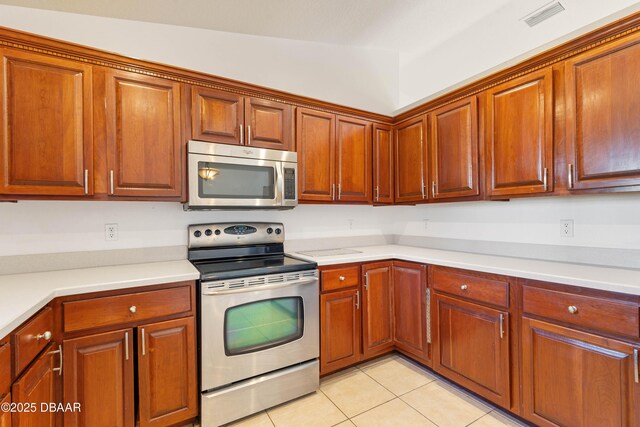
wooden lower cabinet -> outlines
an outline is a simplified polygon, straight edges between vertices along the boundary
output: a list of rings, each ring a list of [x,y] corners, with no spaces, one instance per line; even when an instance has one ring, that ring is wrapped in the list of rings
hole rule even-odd
[[[361,359],[360,344],[361,325],[360,292],[359,288],[329,293],[320,295],[321,317],[321,340],[320,373],[323,374],[355,364]]]
[[[138,356],[139,426],[166,426],[198,416],[197,363],[195,336],[195,318],[189,317],[145,325],[138,328]]]
[[[0,427],[12,427],[11,412],[7,411],[6,411],[0,411]],[[0,405],[6,405],[11,403],[11,393],[6,393],[0,403]]]
[[[64,426],[109,427],[127,427],[135,425],[134,387],[134,365],[133,328],[111,332],[102,333],[64,341],[64,403],[78,402],[81,406],[81,412],[64,412]]]
[[[525,317],[522,323],[522,349],[524,417],[541,426],[637,426],[639,422],[640,398],[640,387],[635,376],[634,355],[637,355],[638,346]]]
[[[56,403],[60,401],[57,390],[60,379],[59,371],[60,367],[60,354],[57,345],[52,344],[42,353],[12,386],[11,395],[14,404],[36,404],[35,410],[12,412],[10,425],[14,427],[56,427],[56,411],[42,411],[40,406],[41,402],[51,402]]]
[[[510,365],[508,313],[459,299],[434,293],[434,335],[433,368],[440,373],[499,405],[509,409],[510,401]]]
[[[426,265],[400,261],[393,261],[393,293],[395,325],[394,330],[394,339],[396,348],[411,355],[428,364],[430,360],[428,340],[427,307],[426,303],[427,293]]]
[[[362,270],[364,279],[362,297],[362,351],[365,358],[390,350],[394,346],[393,333],[394,320],[393,299],[392,263],[388,262],[364,264]]]

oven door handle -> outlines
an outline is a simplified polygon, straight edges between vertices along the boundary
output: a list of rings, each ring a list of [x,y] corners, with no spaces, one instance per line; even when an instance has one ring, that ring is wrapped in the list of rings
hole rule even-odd
[[[202,295],[224,295],[235,294],[258,291],[278,289],[293,286],[310,285],[318,283],[318,278],[314,277],[310,277],[287,282],[269,285],[257,286],[251,286],[233,289],[202,289]],[[205,282],[202,287],[208,286]]]

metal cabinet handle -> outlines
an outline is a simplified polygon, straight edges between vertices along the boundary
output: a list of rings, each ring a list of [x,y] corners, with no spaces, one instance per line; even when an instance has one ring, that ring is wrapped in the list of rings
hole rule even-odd
[[[427,343],[430,344],[432,343],[431,322],[431,295],[430,288],[426,288],[426,310],[427,332]]]
[[[460,287],[461,290],[464,291],[468,290],[468,285],[464,284],[463,283]]]
[[[379,201],[379,186],[376,186],[376,198],[375,196],[376,201]]]
[[[247,145],[251,145],[251,127],[249,124],[247,127]]]
[[[425,198],[425,194],[426,190],[424,182],[424,177],[422,180],[422,186],[421,190],[422,192],[422,196],[423,200]]]
[[[87,195],[88,195],[89,191],[88,174],[89,173],[88,169],[85,169],[84,172],[84,194]]]
[[[500,338],[502,339],[504,336],[504,314],[502,313],[500,313],[499,318],[499,324]]]
[[[125,332],[125,360],[129,360],[129,336],[128,332]]]
[[[62,374],[63,368],[63,354],[62,345],[59,345],[57,350],[49,352],[49,354],[59,354],[59,361],[60,363],[58,368],[53,368],[52,371],[57,371],[59,376],[63,375]]]
[[[36,340],[38,340],[43,339],[47,341],[51,339],[52,335],[53,334],[49,331],[46,331],[42,334],[38,334],[35,336]]]
[[[141,328],[141,337],[142,355],[144,356],[146,355],[146,351],[145,334],[145,329],[143,328]]]
[[[367,292],[369,288],[369,279],[368,272],[364,274],[365,282],[364,288]]]
[[[240,144],[243,145],[243,131],[244,127],[243,124],[240,124],[239,126],[239,130]]]
[[[331,195],[331,200],[335,200],[335,184],[332,184]]]
[[[358,291],[356,291],[356,309],[359,309],[360,307],[360,292]]]
[[[342,281],[346,280],[345,279],[345,276],[339,276],[339,280]]]
[[[567,308],[567,309],[570,314],[576,314],[578,312],[578,308],[576,306],[572,305]]]
[[[568,164],[568,185],[569,189],[572,189],[574,187],[573,178],[573,164]]]
[[[110,194],[114,195],[114,171],[112,170],[110,170]]]
[[[546,192],[548,189],[548,168],[545,167],[543,173],[543,183],[544,191]]]
[[[633,353],[634,373],[634,377],[635,383],[639,383],[640,381],[639,369],[638,362],[638,349],[634,348]]]
[[[436,197],[435,196],[436,192],[436,185],[435,181],[432,181],[432,196]]]
[[[342,199],[341,198],[341,185],[340,183],[337,185],[338,189],[338,200]]]
[[[130,313],[134,314],[135,313],[137,312],[137,307],[134,305],[129,308]]]

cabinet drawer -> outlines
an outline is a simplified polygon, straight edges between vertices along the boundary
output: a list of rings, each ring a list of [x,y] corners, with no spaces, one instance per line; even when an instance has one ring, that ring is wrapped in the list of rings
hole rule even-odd
[[[357,287],[360,283],[360,266],[355,266],[328,269],[321,272],[321,285],[322,291],[327,291],[352,287]]]
[[[507,308],[509,305],[509,283],[505,279],[504,281],[478,276],[458,270],[451,270],[433,267],[432,274],[432,281],[431,285],[435,290],[459,296],[473,300]]]
[[[191,289],[189,285],[173,288],[129,294],[67,302],[63,303],[64,332],[69,332],[111,326],[121,325],[159,317],[188,312],[192,311],[191,298]]]
[[[8,392],[11,384],[11,356],[10,345],[8,341],[0,346],[0,396],[1,396]]]
[[[15,356],[15,374],[17,378],[21,371],[30,364],[33,360],[51,341],[54,324],[53,311],[51,307],[46,307],[41,311],[30,319],[26,324],[16,331],[14,336]]]
[[[640,332],[639,309],[635,304],[579,295],[539,288],[524,286],[523,291],[523,312],[544,317],[590,329],[638,338]]]

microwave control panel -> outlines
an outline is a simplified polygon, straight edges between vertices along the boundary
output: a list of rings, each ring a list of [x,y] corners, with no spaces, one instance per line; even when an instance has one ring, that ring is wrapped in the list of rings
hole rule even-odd
[[[284,174],[284,200],[296,200],[296,192],[295,187],[296,183],[295,170],[294,168],[286,168],[286,166],[283,170]]]

